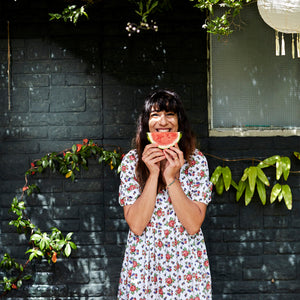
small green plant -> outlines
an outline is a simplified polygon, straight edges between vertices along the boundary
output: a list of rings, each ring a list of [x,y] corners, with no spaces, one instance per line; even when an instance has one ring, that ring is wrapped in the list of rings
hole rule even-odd
[[[86,10],[86,6],[84,5],[78,8],[77,9],[77,5],[70,5],[64,9],[61,14],[59,13],[49,13],[50,18],[50,22],[52,20],[58,20],[62,19],[65,22],[69,21],[74,24],[76,24],[79,18],[79,17],[84,16],[87,18],[88,18],[88,16],[85,10]]]

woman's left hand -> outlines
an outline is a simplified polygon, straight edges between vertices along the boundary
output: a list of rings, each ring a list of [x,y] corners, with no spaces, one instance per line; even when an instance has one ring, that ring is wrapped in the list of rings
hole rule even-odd
[[[171,147],[167,149],[164,149],[164,153],[166,157],[167,161],[165,168],[163,172],[163,176],[167,184],[169,181],[173,181],[176,176],[178,176],[178,174],[181,168],[185,162],[184,156],[182,151],[179,148],[177,143],[174,147]]]

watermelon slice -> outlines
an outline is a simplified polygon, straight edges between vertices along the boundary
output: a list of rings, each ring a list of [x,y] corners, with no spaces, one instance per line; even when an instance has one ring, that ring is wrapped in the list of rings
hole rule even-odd
[[[182,133],[180,132],[147,132],[147,136],[148,140],[152,143],[156,143],[158,144],[158,148],[163,149],[165,149],[175,145],[177,143],[178,143],[182,136]]]

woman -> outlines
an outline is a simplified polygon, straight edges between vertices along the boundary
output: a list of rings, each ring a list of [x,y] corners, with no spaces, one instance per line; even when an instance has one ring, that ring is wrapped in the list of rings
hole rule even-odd
[[[138,127],[135,141],[136,149],[131,151],[123,158],[121,172],[121,182],[119,192],[119,201],[124,210],[124,215],[130,229],[120,278],[118,299],[173,299],[211,299],[211,285],[210,272],[205,243],[201,229],[205,216],[207,204],[211,201],[211,184],[209,180],[207,161],[201,152],[195,148],[195,140],[179,97],[176,93],[166,90],[160,90],[150,95],[146,100],[138,122]],[[160,131],[182,132],[182,137],[178,145],[164,150],[159,149],[156,144],[149,144],[146,133]]]

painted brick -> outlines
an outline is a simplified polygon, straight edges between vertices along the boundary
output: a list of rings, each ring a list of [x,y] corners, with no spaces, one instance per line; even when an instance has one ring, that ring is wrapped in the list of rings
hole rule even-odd
[[[85,109],[85,89],[83,88],[76,88],[72,87],[66,88],[58,88],[56,87],[51,89],[49,98],[50,100],[50,111],[53,112],[69,112],[84,111]]]
[[[6,73],[7,37],[6,26],[0,26],[0,89],[1,182],[0,187],[0,255],[4,249],[24,261],[28,242],[24,236],[17,235],[8,223],[11,217],[7,212],[14,195],[20,196],[24,181],[24,173],[32,161],[54,151],[58,152],[70,148],[84,138],[91,138],[100,145],[113,149],[120,147],[126,153],[131,147],[131,140],[135,134],[135,123],[146,95],[152,90],[159,87],[174,88],[182,97],[193,128],[199,139],[201,151],[227,158],[245,158],[254,156],[262,159],[275,154],[291,156],[293,170],[298,170],[299,164],[292,152],[299,147],[299,137],[241,138],[216,138],[208,136],[206,50],[206,34],[200,27],[206,17],[182,3],[183,11],[174,0],[175,19],[161,20],[159,34],[150,33],[129,38],[123,27],[126,22],[126,1],[121,3],[123,9],[111,11],[115,1],[109,1],[101,6],[101,12],[93,14],[93,29],[86,23],[79,23],[76,28],[63,23],[49,23],[44,13],[51,5],[56,8],[58,3],[41,0],[30,4],[35,13],[31,14],[26,6],[20,3],[1,3],[5,16],[16,21],[11,42],[13,64],[12,69],[12,111],[7,112],[7,82]],[[10,299],[18,300],[79,299],[110,300],[115,299],[128,228],[118,201],[119,176],[108,167],[91,160],[89,171],[80,171],[74,183],[57,174],[46,172],[33,176],[29,182],[36,182],[42,193],[24,199],[31,219],[42,229],[47,230],[53,225],[65,232],[74,232],[73,238],[79,248],[67,260],[61,259],[53,266],[44,261],[33,265],[37,273],[29,284],[14,293]],[[300,246],[299,237],[300,183],[297,175],[291,173],[288,181],[293,191],[293,211],[287,211],[284,202],[262,205],[256,195],[246,208],[242,199],[236,204],[234,188],[220,197],[214,192],[203,227],[213,278],[213,300],[223,299],[238,300],[297,300],[300,296]],[[234,179],[238,181],[243,170],[252,163],[248,161],[227,163],[233,170]],[[207,155],[211,171],[222,162]],[[275,182],[273,170],[266,170],[270,182]]]

